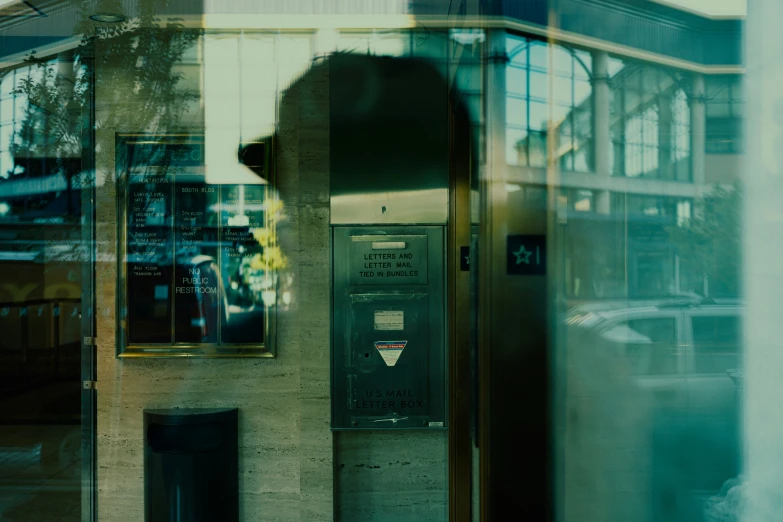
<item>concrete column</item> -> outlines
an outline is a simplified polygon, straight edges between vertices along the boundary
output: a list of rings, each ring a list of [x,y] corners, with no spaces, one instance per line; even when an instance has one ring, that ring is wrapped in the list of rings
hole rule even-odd
[[[771,522],[779,520],[783,507],[783,497],[780,493],[783,475],[783,410],[780,406],[780,396],[783,388],[779,370],[783,367],[783,351],[779,348],[783,335],[783,323],[780,319],[783,288],[783,228],[781,224],[780,203],[783,199],[783,148],[780,141],[783,136],[783,120],[779,109],[783,104],[783,57],[772,50],[783,47],[783,32],[780,28],[780,21],[783,16],[783,3],[776,0],[758,0],[748,3],[748,13],[744,32],[747,100],[746,131],[746,150],[741,171],[745,189],[743,229],[744,250],[743,254],[746,309],[744,317],[745,363],[742,382],[744,390],[743,410],[744,414],[745,470],[747,481],[748,507],[741,520],[756,522]]]
[[[610,132],[610,93],[608,63],[609,58],[607,52],[597,51],[592,54],[593,62],[593,77],[592,86],[593,106],[594,168],[597,175],[602,176],[611,176],[610,165],[611,143]],[[601,214],[610,214],[610,191],[599,191],[596,195],[596,211]]]
[[[673,168],[672,164],[673,156],[672,146],[673,128],[673,113],[672,109],[673,101],[673,91],[664,96],[659,97],[658,106],[658,177],[663,180],[671,180],[673,177]]]
[[[693,183],[697,185],[702,185],[706,183],[705,172],[705,151],[706,129],[705,92],[705,84],[703,75],[699,74],[694,74],[693,79],[693,90],[690,101],[691,152],[691,166]]]

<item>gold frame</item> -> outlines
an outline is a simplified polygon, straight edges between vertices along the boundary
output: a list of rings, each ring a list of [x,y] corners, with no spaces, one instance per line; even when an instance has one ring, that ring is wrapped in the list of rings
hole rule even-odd
[[[274,358],[276,354],[276,310],[264,307],[264,343],[231,344],[218,342],[212,343],[174,343],[174,315],[172,311],[172,343],[140,343],[132,344],[128,343],[127,320],[123,311],[127,309],[127,269],[125,261],[127,245],[128,165],[120,164],[120,158],[124,157],[122,152],[132,140],[141,140],[160,143],[181,144],[204,144],[204,135],[192,134],[175,134],[117,133],[115,137],[115,177],[117,184],[116,208],[117,244],[117,271],[116,310],[118,311],[116,337],[117,357],[122,358],[157,357],[162,358],[194,357],[207,358]],[[275,186],[274,165],[272,160],[273,140],[269,137],[265,165],[270,188]],[[220,329],[222,316],[218,313],[218,333]],[[218,222],[218,237],[222,227]],[[217,263],[219,267],[221,263],[218,258]]]

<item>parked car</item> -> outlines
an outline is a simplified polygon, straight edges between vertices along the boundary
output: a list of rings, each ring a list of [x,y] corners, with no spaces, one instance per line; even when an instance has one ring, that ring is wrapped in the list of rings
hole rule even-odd
[[[571,309],[565,319],[569,338],[576,339],[589,330],[592,349],[603,350],[619,362],[632,385],[649,400],[652,415],[653,491],[672,498],[659,502],[659,507],[683,492],[709,492],[719,490],[725,482],[741,473],[741,431],[740,404],[742,360],[742,303],[737,300],[711,300],[684,298],[634,302],[624,301],[587,304]],[[671,515],[659,513],[653,520],[681,520]]]

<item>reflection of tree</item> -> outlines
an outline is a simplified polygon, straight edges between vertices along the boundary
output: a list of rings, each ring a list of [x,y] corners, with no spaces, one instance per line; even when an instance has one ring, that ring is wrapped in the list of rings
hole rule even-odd
[[[180,85],[183,75],[175,71],[175,66],[182,61],[184,54],[197,43],[201,31],[187,29],[176,19],[169,19],[164,23],[157,18],[156,11],[169,3],[164,0],[139,0],[137,4],[138,16],[115,26],[97,27],[89,20],[92,4],[86,0],[82,5],[83,21],[76,29],[85,35],[83,52],[94,54],[94,70],[99,71],[95,85],[101,89],[101,105],[107,109],[96,114],[96,124],[99,128],[116,129],[162,136],[188,131],[182,127],[182,117],[198,98],[200,94],[183,90]],[[156,175],[163,174],[173,167],[171,154],[164,152],[171,145],[163,143],[140,148],[127,148],[121,152],[131,154],[117,159],[128,168],[146,165],[149,158],[154,156],[163,160],[156,162]],[[124,13],[119,1],[116,6],[112,6],[112,12]],[[131,153],[142,150],[146,157],[138,158]]]
[[[96,124],[98,128],[120,129],[161,134],[180,132],[182,117],[199,94],[183,91],[179,85],[183,75],[175,72],[174,67],[199,38],[201,31],[187,30],[176,18],[161,23],[155,12],[169,2],[160,0],[141,0],[137,2],[138,16],[115,26],[106,27],[95,24],[88,18],[94,7],[91,1],[85,0],[80,4],[81,20],[76,26],[75,33],[83,35],[82,43],[73,53],[73,78],[64,78],[53,63],[36,59],[33,53],[28,59],[28,63],[37,63],[42,72],[22,82],[17,94],[28,98],[28,107],[14,150],[16,154],[32,153],[51,158],[80,156],[86,112],[81,109],[90,106],[91,91],[89,84],[96,70],[101,72],[96,79],[101,88],[101,101],[109,110],[98,113]],[[111,2],[111,12],[123,14],[122,3]]]
[[[10,147],[12,155],[17,160],[13,175],[24,175],[26,170],[18,160],[22,158],[39,158],[42,162],[41,170],[43,174],[62,173],[66,175],[69,181],[75,173],[72,167],[64,164],[67,158],[81,158],[82,136],[85,125],[84,110],[87,99],[88,81],[83,69],[77,62],[65,64],[71,70],[65,70],[52,62],[39,62],[31,76],[22,80],[14,92],[15,96],[23,96],[27,101],[24,118],[16,131],[16,138]]]
[[[35,175],[63,175],[67,183],[67,216],[76,221],[79,213],[72,205],[74,189],[96,184],[112,191],[110,175],[95,184],[95,172],[89,163],[82,162],[92,154],[90,112],[95,114],[95,129],[122,130],[160,135],[184,132],[182,118],[200,94],[181,89],[182,75],[174,69],[185,53],[196,44],[201,31],[185,29],[178,20],[159,21],[155,13],[167,4],[167,0],[140,0],[136,2],[137,16],[122,23],[110,26],[95,24],[88,16],[94,12],[94,1],[80,0],[80,18],[74,33],[82,36],[81,44],[74,50],[51,61],[38,59],[33,51],[27,60],[35,72],[20,82],[14,94],[27,100],[22,121],[17,124],[15,139],[10,149],[15,163],[11,179]],[[149,174],[158,175],[170,171],[171,159],[163,150],[168,143],[139,148],[124,148],[116,160],[127,168],[145,166],[151,154],[163,158]],[[101,5],[104,11],[125,15],[122,2],[109,0]],[[100,101],[104,110],[94,112],[92,105],[93,87],[96,83],[101,92]],[[40,204],[46,204],[55,197],[53,193],[37,196]],[[97,171],[111,172],[114,165],[101,165]],[[98,143],[98,149],[105,148],[106,143]]]
[[[687,290],[691,290],[701,293],[705,288],[709,288],[710,296],[738,296],[740,289],[741,249],[740,237],[743,194],[740,184],[730,187],[716,186],[713,191],[696,203],[695,215],[688,224],[670,229],[670,237],[680,256],[682,273],[689,274],[696,279]],[[703,282],[703,277],[707,278],[707,286]]]
[[[288,261],[280,248],[278,240],[277,225],[282,217],[283,204],[280,200],[276,199],[267,198],[265,202],[266,224],[265,228],[259,228],[254,230],[253,235],[256,240],[263,249],[261,253],[255,255],[251,261],[251,267],[256,270],[263,270],[266,274],[283,270],[287,267]]]
[[[278,232],[278,224],[284,219],[283,204],[280,200],[273,196],[264,199],[264,227],[256,228],[251,232],[260,250],[244,257],[240,263],[239,270],[244,287],[250,290],[254,295],[253,300],[257,302],[261,297],[261,292],[274,291],[278,288],[278,282],[282,279],[284,289],[290,286],[286,272],[288,265],[288,259],[279,245]]]
[[[79,0],[81,19],[74,32],[83,36],[81,44],[59,62],[38,60],[33,53],[27,60],[40,72],[20,84],[18,94],[29,102],[13,151],[15,157],[33,156],[45,158],[44,175],[63,173],[66,177],[69,189],[96,185],[99,200],[103,190],[107,198],[116,198],[113,176],[95,180],[95,173],[109,173],[119,167],[118,174],[127,175],[132,170],[138,183],[153,183],[160,177],[178,173],[183,165],[173,152],[177,142],[189,142],[188,135],[194,130],[184,118],[197,104],[201,93],[183,87],[184,74],[178,71],[184,56],[198,44],[202,30],[185,28],[179,19],[162,19],[156,15],[169,3],[164,0],[140,0],[135,2],[133,19],[125,11],[122,2],[111,0],[101,1],[101,10],[126,16],[126,22],[112,25],[97,25],[88,17],[96,10],[92,0]],[[277,273],[287,267],[287,260],[278,243],[277,226],[281,213],[281,205],[274,197],[267,201],[265,227],[254,232],[253,246],[241,268],[233,261],[231,274],[248,269],[266,282],[277,279]],[[113,147],[116,133],[136,133],[149,135],[143,146],[120,146],[115,157],[106,149]],[[80,163],[92,154],[94,146],[97,152],[95,169],[88,163]],[[134,210],[138,212],[152,211],[151,202],[141,202]],[[92,143],[89,125],[94,125],[98,143]],[[98,90],[98,108],[92,107],[92,96]],[[70,157],[75,158],[73,165],[57,166]],[[129,243],[133,243],[133,230],[128,230]]]

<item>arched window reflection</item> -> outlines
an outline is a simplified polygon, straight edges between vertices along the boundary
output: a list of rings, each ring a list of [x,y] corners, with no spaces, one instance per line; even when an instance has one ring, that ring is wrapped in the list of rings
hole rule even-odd
[[[687,93],[678,74],[651,66],[611,59],[610,70],[611,97],[610,132],[612,144],[610,167],[614,175],[632,177],[645,177],[686,182],[691,179],[690,154],[690,107]]]
[[[547,134],[552,131],[555,142],[556,161],[559,168],[571,171],[593,171],[592,150],[592,107],[591,103],[592,87],[590,82],[592,62],[589,53],[535,40],[508,35],[506,47],[509,62],[506,73],[506,90],[507,162],[511,165],[545,167],[547,163]]]

